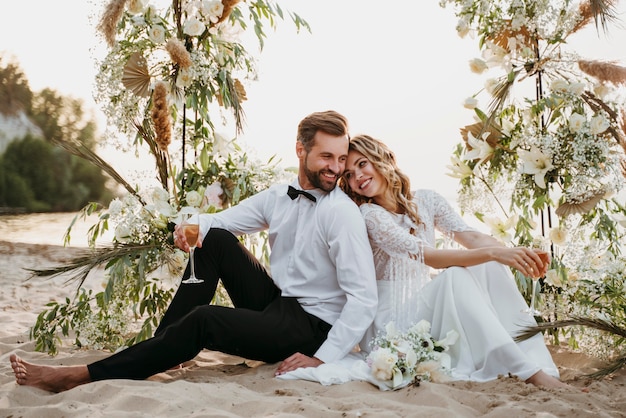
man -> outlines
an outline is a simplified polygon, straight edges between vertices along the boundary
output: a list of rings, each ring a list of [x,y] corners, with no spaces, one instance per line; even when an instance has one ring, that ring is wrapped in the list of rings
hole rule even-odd
[[[290,185],[276,185],[220,213],[199,215],[201,238],[197,244],[195,263],[196,274],[205,281],[200,284],[181,284],[154,337],[97,362],[84,366],[53,367],[30,364],[15,355],[10,357],[17,383],[54,391],[66,390],[88,382],[107,379],[143,379],[193,358],[204,348],[267,362],[280,362],[275,374],[283,374],[301,367],[313,367],[342,358],[357,344],[372,321],[376,310],[377,298],[373,260],[365,226],[358,207],[335,185],[345,168],[349,142],[347,119],[334,110],[309,114],[299,123],[296,146],[299,163],[298,179]],[[271,276],[235,236],[268,229],[271,250],[270,261]],[[235,308],[209,305],[220,278]],[[190,247],[179,227],[174,232],[176,246],[187,251]],[[188,267],[183,279],[190,275]]]

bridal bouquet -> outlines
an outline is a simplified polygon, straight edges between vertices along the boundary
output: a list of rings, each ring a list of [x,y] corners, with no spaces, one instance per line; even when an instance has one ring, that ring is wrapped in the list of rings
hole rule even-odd
[[[421,381],[444,382],[450,379],[450,358],[446,351],[458,340],[458,334],[455,330],[448,331],[446,337],[441,340],[435,340],[430,333],[431,325],[427,320],[422,320],[412,326],[404,334],[398,330],[393,322],[386,324],[385,335],[379,335],[371,342],[372,350],[367,358],[367,363],[374,378],[382,382],[391,389],[399,389],[411,383]]]

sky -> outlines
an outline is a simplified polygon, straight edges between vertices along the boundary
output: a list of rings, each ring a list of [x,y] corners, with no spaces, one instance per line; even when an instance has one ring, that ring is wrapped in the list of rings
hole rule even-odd
[[[285,166],[297,165],[295,154],[295,135],[298,122],[310,112],[333,109],[349,117],[351,134],[366,133],[387,143],[396,154],[400,166],[410,177],[414,188],[433,188],[452,200],[458,188],[458,181],[446,175],[452,152],[461,139],[458,129],[473,122],[473,112],[463,108],[462,101],[482,88],[485,78],[470,72],[468,61],[480,55],[477,39],[461,39],[455,31],[456,19],[451,8],[441,8],[438,0],[399,0],[392,2],[364,0],[284,0],[277,3],[284,9],[295,12],[309,22],[313,32],[298,32],[288,18],[279,22],[277,31],[269,30],[265,48],[258,54],[259,80],[246,86],[248,100],[243,104],[246,117],[244,132],[238,142],[264,160],[276,154]],[[102,124],[106,123],[92,97],[96,68],[94,59],[104,54],[105,46],[94,30],[102,5],[100,0],[76,0],[62,7],[48,0],[3,2],[0,23],[0,53],[17,61],[35,91],[50,87],[62,94],[83,99]],[[626,66],[626,6],[622,0],[617,8],[623,23],[611,26],[608,34],[599,33],[592,24],[570,39],[570,49],[587,59],[611,60]],[[121,155],[119,151],[104,150],[102,156],[128,178],[137,165],[133,155]]]

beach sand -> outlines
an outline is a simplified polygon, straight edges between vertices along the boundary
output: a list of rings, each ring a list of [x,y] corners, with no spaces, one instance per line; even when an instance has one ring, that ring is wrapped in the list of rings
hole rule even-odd
[[[597,360],[563,347],[550,347],[563,379],[578,389],[588,386],[589,394],[576,390],[543,390],[508,376],[488,383],[456,382],[442,384],[426,383],[391,392],[382,392],[367,382],[352,382],[341,385],[325,386],[312,382],[275,379],[273,374],[277,365],[254,362],[216,352],[204,351],[182,368],[157,375],[145,381],[114,380],[92,383],[58,394],[16,384],[9,362],[9,354],[16,353],[28,361],[57,365],[84,364],[110,355],[105,351],[79,350],[65,344],[55,358],[35,351],[35,345],[28,337],[29,329],[47,301],[60,300],[72,294],[73,288],[63,286],[63,278],[27,280],[30,274],[25,268],[41,268],[58,264],[68,260],[77,248],[0,241],[0,417],[262,417],[558,417],[626,417],[626,372],[622,370],[611,378],[598,381],[589,381],[581,376],[598,366]],[[103,274],[95,270],[92,275]]]

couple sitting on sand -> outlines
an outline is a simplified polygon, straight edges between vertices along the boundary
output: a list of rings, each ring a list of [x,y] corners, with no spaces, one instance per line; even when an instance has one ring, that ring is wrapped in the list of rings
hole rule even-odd
[[[154,337],[96,362],[78,366],[45,366],[28,363],[15,355],[9,356],[17,383],[57,392],[102,379],[144,379],[194,358],[203,348],[277,364],[276,376],[298,378],[300,371],[312,370],[325,363],[340,363],[359,342],[363,353],[367,353],[369,338],[393,319],[409,324],[424,319],[432,324],[431,334],[437,340],[452,328],[461,335],[450,352],[453,379],[487,381],[511,373],[526,382],[545,387],[568,387],[562,381],[540,334],[517,344],[512,337],[523,327],[535,325],[533,317],[522,312],[527,306],[514,283],[509,266],[528,276],[543,276],[550,262],[547,254],[536,249],[505,247],[491,237],[469,228],[437,192],[424,190],[411,191],[408,177],[397,168],[394,155],[383,143],[364,134],[349,139],[347,119],[333,110],[309,114],[298,124],[296,150],[299,161],[298,179],[290,185],[275,185],[220,213],[199,215],[200,234],[195,255],[195,272],[205,282],[198,284],[181,284]],[[394,282],[412,280],[418,283],[416,263],[444,270],[425,284],[410,301],[414,309],[397,310],[397,300],[392,297]],[[241,243],[236,236],[264,230],[269,231],[271,276]],[[235,308],[209,305],[220,278]],[[451,237],[467,249],[435,249],[435,228]],[[174,231],[175,245],[188,252],[189,244],[179,227]],[[397,312],[412,312],[412,318],[397,318]],[[188,266],[183,279],[190,274]]]

